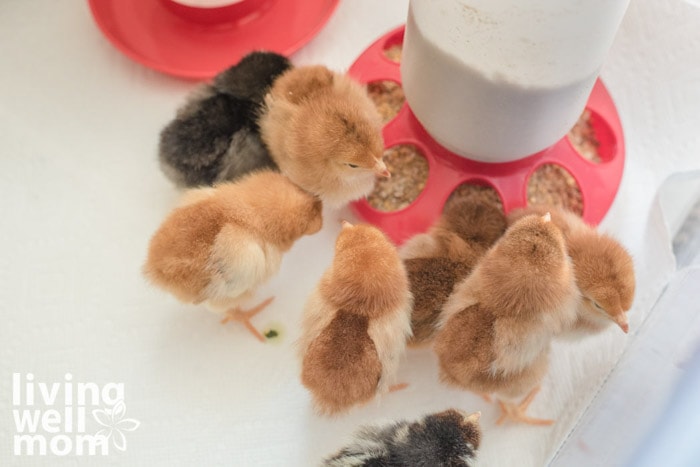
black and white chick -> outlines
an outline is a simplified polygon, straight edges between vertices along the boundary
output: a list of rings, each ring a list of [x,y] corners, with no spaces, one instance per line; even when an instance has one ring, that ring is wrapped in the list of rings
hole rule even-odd
[[[415,422],[401,421],[382,426],[369,426],[361,428],[355,435],[355,441],[323,461],[323,467],[346,467],[353,466],[376,467],[466,467],[474,465],[481,438],[481,430],[479,424],[480,412],[469,414],[453,409],[428,415]]]
[[[260,138],[257,120],[266,94],[277,77],[292,67],[287,57],[271,52],[257,51],[244,56],[238,64],[232,66],[217,75],[211,84],[204,84],[195,89],[170,123],[160,132],[159,157],[162,170],[168,178],[180,187],[210,186],[218,182],[234,180],[250,172],[264,168],[277,168]]]

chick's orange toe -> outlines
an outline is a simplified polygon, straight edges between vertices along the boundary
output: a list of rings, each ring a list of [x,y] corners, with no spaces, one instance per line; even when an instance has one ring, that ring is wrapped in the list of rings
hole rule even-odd
[[[396,392],[407,388],[410,385],[407,383],[398,383],[400,384],[391,385],[389,388],[389,392]]]
[[[507,419],[517,423],[521,423],[539,426],[548,426],[553,424],[555,420],[533,418],[526,415],[526,411],[540,388],[535,388],[518,404],[507,403],[502,401],[497,401],[502,411],[500,418],[496,421],[497,426],[503,424]]]
[[[224,317],[221,321],[221,324],[225,324],[231,321],[236,321],[241,322],[260,342],[265,342],[265,337],[254,327],[250,321],[251,318],[260,312],[274,300],[274,297],[270,297],[256,306],[248,310],[242,310],[238,308],[227,310]]]

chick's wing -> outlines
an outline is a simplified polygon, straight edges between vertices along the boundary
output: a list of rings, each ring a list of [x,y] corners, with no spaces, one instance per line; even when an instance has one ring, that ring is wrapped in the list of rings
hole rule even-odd
[[[281,255],[277,248],[262,241],[258,236],[242,227],[232,224],[226,224],[217,236],[211,252],[209,267],[211,268],[211,281],[207,290],[209,298],[215,299],[232,298],[251,292],[269,278],[279,267],[281,260]]]

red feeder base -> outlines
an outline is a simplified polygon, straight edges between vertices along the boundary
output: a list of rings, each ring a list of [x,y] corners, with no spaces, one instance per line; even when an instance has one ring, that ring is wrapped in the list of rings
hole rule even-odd
[[[552,164],[562,167],[572,175],[580,188],[583,204],[583,219],[591,224],[599,223],[610,207],[618,189],[623,171],[625,150],[622,128],[614,103],[602,82],[597,80],[586,105],[591,114],[591,120],[599,147],[600,163],[594,163],[583,158],[574,148],[566,136],[550,148],[523,159],[506,163],[485,163],[464,158],[445,149],[428,134],[405,103],[396,117],[384,126],[383,133],[386,149],[401,144],[409,144],[419,148],[429,164],[429,175],[424,189],[411,205],[398,211],[387,212],[376,210],[363,199],[352,204],[352,209],[358,216],[380,228],[399,244],[416,234],[426,231],[438,218],[446,201],[455,189],[467,182],[493,187],[499,195],[506,213],[515,208],[527,206],[527,180],[542,165]],[[404,25],[377,40],[358,58],[349,70],[349,74],[362,83],[390,80],[402,85],[399,64],[388,59],[384,54],[385,49],[403,42]]]

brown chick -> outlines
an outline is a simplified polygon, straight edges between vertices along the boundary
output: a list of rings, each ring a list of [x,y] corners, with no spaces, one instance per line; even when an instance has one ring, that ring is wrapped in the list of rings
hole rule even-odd
[[[309,298],[305,307],[299,350],[302,362],[301,381],[310,390],[317,410],[324,414],[335,414],[349,409],[354,405],[367,402],[376,395],[388,391],[395,378],[400,358],[404,351],[406,339],[410,334],[410,319],[411,299],[405,270],[393,245],[379,229],[366,225],[353,226],[345,222],[336,242],[334,260]]]
[[[419,346],[429,343],[434,335],[442,308],[453,290],[454,286],[469,274],[477,262],[494,242],[502,235],[506,227],[506,218],[501,210],[489,204],[467,200],[462,200],[448,205],[440,218],[428,233],[418,235],[408,241],[401,251],[407,269],[411,291],[414,298],[412,317],[412,337],[408,341],[409,346]]]
[[[601,332],[613,324],[618,325],[626,334],[629,329],[627,312],[632,306],[635,290],[635,277],[633,259],[619,242],[610,236],[600,233],[593,227],[587,224],[578,216],[561,208],[551,207],[533,207],[515,210],[507,216],[511,224],[525,215],[542,212],[548,209],[552,212],[552,221],[562,229],[569,254],[573,262],[577,286],[580,292],[581,299],[577,307],[577,319],[563,335],[570,338],[583,337]]]
[[[442,308],[452,292],[455,284],[459,282],[467,276],[471,270],[471,266],[464,262],[454,261],[445,257],[436,257],[432,258],[413,258],[404,261],[409,280],[410,288],[414,301],[411,316],[411,323],[412,335],[408,341],[408,346],[415,347],[427,344],[433,339]]]
[[[465,261],[473,266],[480,257],[502,236],[506,229],[506,217],[498,207],[487,203],[473,201],[466,199],[448,204],[437,222],[425,233],[416,235],[403,244],[400,250],[400,254],[403,259],[417,258],[444,257]]]
[[[301,236],[315,233],[320,230],[322,223],[320,200],[299,188],[281,174],[269,171],[263,171],[248,175],[235,182],[224,183],[215,187],[189,190],[184,196],[181,205],[168,216],[151,239],[146,262],[143,269],[146,276],[153,284],[169,292],[185,303],[204,303],[214,311],[228,314],[228,318],[240,321],[260,340],[265,340],[250,323],[249,319],[270,301],[247,312],[238,308],[239,304],[253,295],[256,288],[279,270],[282,255]]]
[[[507,214],[507,224],[511,225],[523,217],[530,215],[544,215],[549,212],[552,222],[559,228],[566,239],[570,232],[582,229],[592,229],[580,216],[568,210],[557,206],[549,205],[532,205],[527,207],[514,209]]]
[[[324,203],[337,207],[367,195],[373,190],[376,176],[389,177],[389,173],[383,161],[383,146],[380,117],[365,88],[346,75],[335,73],[322,66],[309,66],[290,69],[277,79],[265,99],[265,108],[258,121],[262,138],[269,150],[272,158],[283,173],[302,188],[320,197]]]
[[[575,310],[577,295],[572,267],[568,258],[561,232],[546,216],[527,216],[511,226],[504,235],[486,254],[467,278],[458,284],[445,305],[435,340],[435,350],[438,356],[442,380],[449,384],[484,394],[495,393],[503,412],[499,423],[506,419],[534,424],[549,424],[553,421],[530,418],[525,413],[537,390],[547,368],[549,348],[552,336],[569,327],[576,317]],[[518,403],[513,402],[525,395],[525,399]]]

